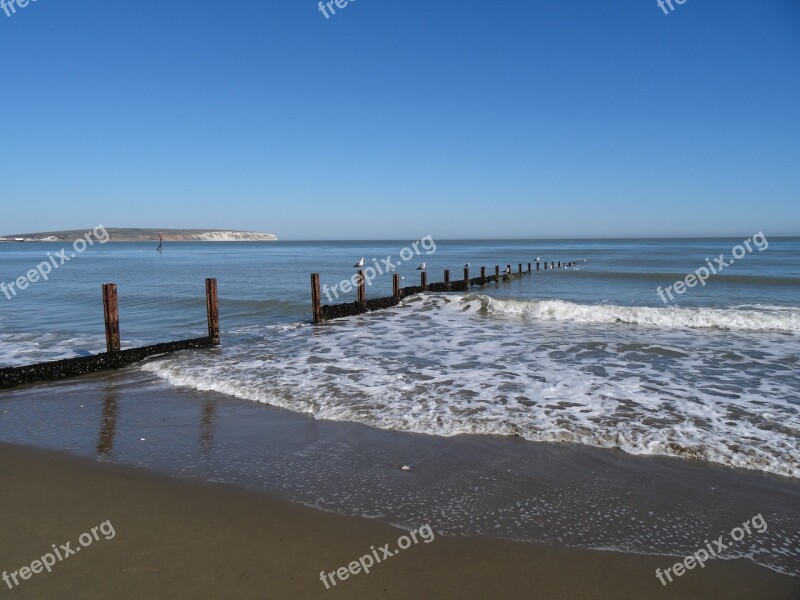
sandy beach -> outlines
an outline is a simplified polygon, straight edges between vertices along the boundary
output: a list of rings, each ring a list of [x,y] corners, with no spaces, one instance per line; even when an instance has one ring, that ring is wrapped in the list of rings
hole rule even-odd
[[[11,591],[4,586],[5,597],[46,599],[53,598],[485,598],[489,597],[573,599],[710,598],[797,598],[800,587],[797,578],[779,575],[745,560],[715,561],[662,588],[653,572],[672,563],[667,557],[627,555],[615,552],[576,551],[508,541],[437,537],[429,543],[418,543],[375,566],[369,574],[359,573],[327,590],[320,580],[320,570],[332,571],[385,544],[395,542],[403,531],[373,521],[331,514],[287,503],[272,496],[221,485],[173,479],[145,471],[39,449],[4,444],[0,446],[0,530],[0,569],[13,572],[49,551],[52,545],[74,540],[100,522],[112,521],[115,537],[100,540],[53,567],[53,573],[35,574]]]

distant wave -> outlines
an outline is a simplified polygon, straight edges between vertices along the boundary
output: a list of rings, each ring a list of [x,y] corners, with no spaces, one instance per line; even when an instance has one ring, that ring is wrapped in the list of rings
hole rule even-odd
[[[573,322],[589,324],[628,324],[673,329],[714,329],[735,331],[795,333],[800,331],[800,309],[770,306],[743,308],[721,309],[701,307],[693,308],[663,307],[631,307],[601,304],[581,304],[560,300],[522,300],[500,299],[482,295],[466,295],[460,301],[465,304],[479,303],[481,310],[489,314],[516,315],[529,319]]]

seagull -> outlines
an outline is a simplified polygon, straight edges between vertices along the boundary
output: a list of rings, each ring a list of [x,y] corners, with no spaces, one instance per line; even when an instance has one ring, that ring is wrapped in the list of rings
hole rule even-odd
[[[360,268],[364,266],[364,257],[361,257],[358,262],[354,265],[354,268]]]
[[[540,261],[540,257],[537,256],[536,258],[536,262],[539,262]]]
[[[509,266],[507,266],[505,273],[508,274],[512,273],[511,272],[511,267]]]
[[[426,268],[426,264],[424,261],[416,270],[420,271],[424,271]]]
[[[470,263],[466,263],[464,266],[464,268],[468,268],[470,267]]]

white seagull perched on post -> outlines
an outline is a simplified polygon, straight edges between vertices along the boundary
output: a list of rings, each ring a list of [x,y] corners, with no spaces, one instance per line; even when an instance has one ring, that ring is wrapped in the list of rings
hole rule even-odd
[[[364,257],[361,257],[358,261],[354,266],[354,268],[360,268],[364,266]]]
[[[422,264],[415,270],[422,271],[426,270],[426,263],[424,262],[420,263]]]
[[[509,266],[507,266],[505,273],[507,274],[511,274],[511,267]]]
[[[466,263],[464,266],[465,268],[469,268],[470,267],[470,263]]]
[[[539,262],[540,261],[540,257],[537,256],[536,258],[536,262]]]

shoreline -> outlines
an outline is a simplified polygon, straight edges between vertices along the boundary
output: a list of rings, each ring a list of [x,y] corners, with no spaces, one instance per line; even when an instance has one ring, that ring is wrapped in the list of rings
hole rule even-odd
[[[744,559],[713,561],[663,587],[653,573],[678,561],[666,557],[559,548],[506,540],[436,535],[431,544],[416,544],[374,567],[370,573],[354,575],[328,591],[320,580],[320,570],[332,571],[399,537],[403,532],[378,521],[330,513],[292,504],[271,495],[219,484],[177,479],[143,470],[30,447],[0,443],[0,483],[3,489],[1,525],[4,532],[0,546],[0,570],[17,569],[45,553],[53,544],[75,539],[90,527],[108,520],[114,524],[115,539],[94,542],[102,551],[92,548],[53,568],[53,573],[36,575],[13,590],[18,598],[93,597],[137,598],[146,597],[194,598],[203,597],[263,598],[266,591],[272,597],[301,597],[482,598],[494,595],[510,598],[705,598],[709,597],[794,599],[800,587],[798,578],[780,575]]]
[[[659,456],[646,457],[576,444],[537,442],[494,436],[435,436],[377,429],[359,423],[319,420],[304,414],[226,395],[173,386],[143,369],[129,369],[7,391],[0,395],[0,441],[66,452],[106,463],[139,467],[170,477],[225,483],[244,490],[273,495],[293,504],[409,528],[428,523],[441,535],[476,537],[486,540],[510,540],[561,548],[603,549],[661,557],[685,556],[760,513],[770,527],[733,545],[723,558],[744,557],[778,573],[800,574],[800,564],[790,548],[798,547],[800,481],[754,471]]]

